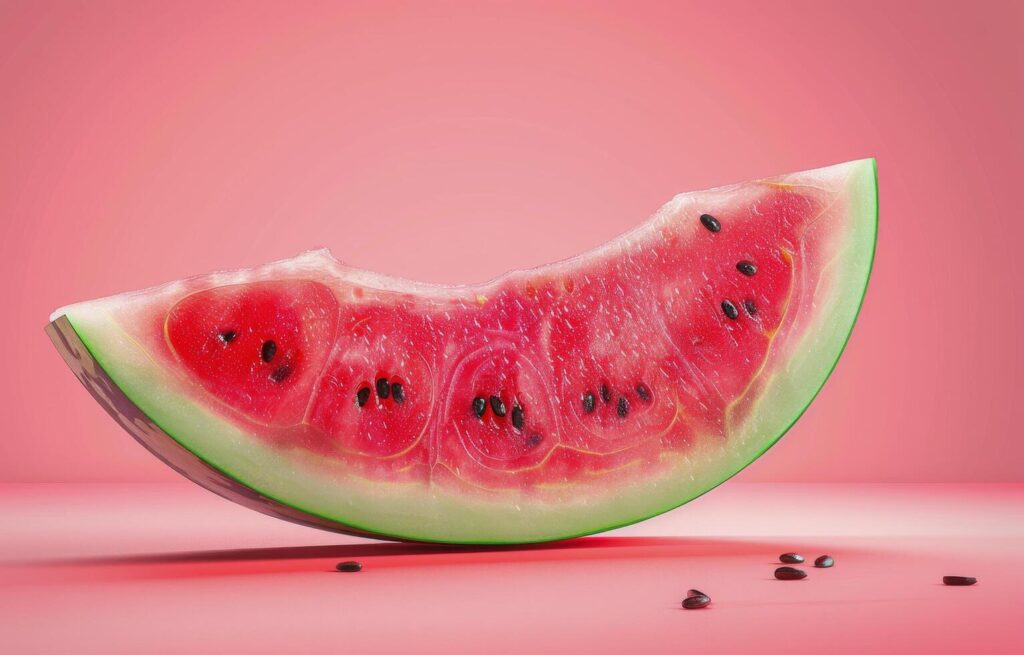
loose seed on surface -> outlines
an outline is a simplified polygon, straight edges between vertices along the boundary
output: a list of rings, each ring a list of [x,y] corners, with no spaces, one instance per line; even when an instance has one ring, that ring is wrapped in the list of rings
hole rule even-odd
[[[586,413],[592,413],[595,408],[596,399],[594,395],[591,391],[587,391],[582,397],[582,401],[583,407]]]
[[[336,569],[341,572],[357,572],[361,571],[362,567],[362,563],[355,561],[345,561],[337,564]]]
[[[397,382],[391,383],[391,395],[395,402],[399,404],[404,403],[405,398],[404,389],[401,383]]]
[[[737,269],[743,274],[747,276],[752,276],[756,274],[757,270],[756,266],[751,262],[745,260],[737,263]]]
[[[237,338],[237,332],[234,330],[227,330],[222,332],[218,335],[219,339],[224,343],[230,343]]]
[[[600,393],[602,400],[606,403],[610,402],[611,398],[611,390],[607,384],[602,384],[600,389]]]
[[[290,375],[292,371],[291,364],[286,363],[277,367],[270,375],[270,380],[275,383],[280,383]]]
[[[383,399],[387,399],[390,394],[390,389],[388,381],[386,378],[379,378],[376,382],[375,386],[376,392],[379,398]]]
[[[739,314],[738,310],[734,304],[730,300],[726,299],[721,303],[721,307],[726,316],[730,319],[734,320],[738,318]]]
[[[708,594],[705,594],[699,590],[695,589],[689,589],[687,593],[687,597],[700,596],[705,596]]]
[[[272,340],[268,340],[263,343],[261,349],[261,359],[265,362],[269,363],[274,357],[277,351],[276,343]]]
[[[803,563],[806,559],[801,555],[796,553],[788,552],[790,553],[785,553],[779,556],[780,562],[788,564],[796,564]]]
[[[818,568],[829,568],[834,566],[834,560],[831,556],[827,555],[822,555],[815,559],[814,566]]]
[[[650,402],[651,398],[651,394],[649,388],[643,383],[639,383],[636,387],[637,394],[642,401],[646,402]]]
[[[620,418],[624,418],[628,415],[629,411],[629,403],[626,397],[620,396],[618,400],[617,407],[617,413]]]
[[[478,418],[482,418],[482,417],[486,410],[486,401],[483,397],[477,396],[472,402],[472,408],[473,412]]]
[[[807,577],[807,573],[803,570],[791,567],[780,567],[775,570],[774,577],[780,580],[799,580]]]
[[[755,316],[757,313],[757,307],[753,300],[747,300],[743,301],[743,305],[749,316]]]
[[[514,429],[522,430],[525,424],[525,417],[524,410],[518,405],[514,405],[512,411],[511,418]]]
[[[707,607],[710,604],[711,600],[709,596],[702,594],[689,596],[682,601],[682,607],[685,609],[699,609]]]
[[[974,577],[964,576],[943,576],[943,584],[950,586],[968,586],[976,584],[978,580]]]
[[[700,222],[711,232],[716,233],[721,230],[721,223],[713,216],[709,214],[700,214]]]
[[[507,413],[507,408],[503,401],[497,395],[492,395],[489,399],[490,406],[495,414],[499,417],[504,417]]]
[[[365,406],[365,405],[368,400],[371,393],[370,388],[364,386],[357,391],[356,397],[358,406],[361,407]]]

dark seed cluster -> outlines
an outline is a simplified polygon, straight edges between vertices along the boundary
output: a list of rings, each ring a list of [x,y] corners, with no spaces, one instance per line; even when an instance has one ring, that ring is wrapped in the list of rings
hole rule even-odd
[[[403,404],[406,398],[405,390],[401,382],[397,381],[392,381],[385,377],[380,377],[375,381],[372,391],[369,385],[365,385],[359,388],[356,393],[356,404],[361,408],[365,406],[373,392],[376,392],[377,397],[382,400],[390,398],[397,404]]]
[[[482,396],[478,396],[473,399],[471,403],[471,411],[477,418],[482,420],[488,409],[499,419],[505,419],[509,414],[508,405],[497,395],[491,395],[486,399]],[[526,417],[525,410],[519,403],[514,403],[511,410],[511,421],[513,428],[517,431],[523,431],[526,423]]]
[[[717,233],[721,231],[722,227],[721,222],[716,218],[709,214],[701,214],[698,219],[706,229],[713,233]],[[721,303],[721,308],[726,317],[732,320],[737,320],[740,315],[737,305],[730,299],[724,299]],[[756,275],[758,269],[755,263],[747,260],[741,260],[736,265],[736,269],[745,276],[750,277]],[[749,316],[752,317],[756,316],[758,312],[757,307],[753,300],[747,299],[741,303]]]
[[[595,393],[591,390],[587,390],[581,396],[581,401],[584,412],[591,415],[596,409],[597,405]],[[631,404],[628,397],[624,394],[618,396],[615,407],[617,416],[621,418],[626,418],[631,410]],[[633,388],[637,396],[644,404],[652,401],[652,394],[649,387],[644,382],[640,382]],[[611,402],[613,398],[612,388],[606,383],[602,383],[599,389],[600,398],[606,404]]]

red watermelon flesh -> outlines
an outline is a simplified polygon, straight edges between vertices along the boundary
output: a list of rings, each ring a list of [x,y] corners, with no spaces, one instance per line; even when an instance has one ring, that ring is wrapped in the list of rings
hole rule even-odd
[[[183,447],[229,480],[335,527],[405,538],[445,541],[536,541],[600,530],[664,511],[719,483],[766,449],[805,408],[831,369],[849,333],[866,284],[874,244],[876,207],[873,162],[867,161],[678,197],[643,225],[598,249],[570,260],[474,286],[443,287],[396,280],[345,267],[323,251],[245,271],[199,277],[141,293],[76,305],[61,311],[115,385],[170,437],[171,447]]]

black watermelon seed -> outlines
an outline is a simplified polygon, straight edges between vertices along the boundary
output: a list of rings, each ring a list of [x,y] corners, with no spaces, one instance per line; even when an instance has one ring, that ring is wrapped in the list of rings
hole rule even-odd
[[[739,314],[738,310],[734,304],[730,300],[726,299],[721,303],[721,307],[726,316],[730,319],[734,320],[738,318]]]
[[[218,334],[219,339],[224,343],[230,343],[237,338],[237,332],[234,330],[227,330],[222,332]]]
[[[799,580],[807,577],[807,573],[803,570],[786,566],[788,567],[780,567],[775,570],[774,577],[780,580]]]
[[[743,305],[745,309],[750,316],[755,316],[757,313],[757,307],[753,300],[747,300],[743,301]]]
[[[370,388],[364,386],[357,391],[356,397],[358,406],[361,407],[365,406],[365,405],[368,400],[371,393]]]
[[[472,402],[472,408],[473,412],[478,418],[482,418],[483,414],[485,413],[487,404],[485,398],[478,396]]]
[[[386,378],[378,378],[375,384],[376,394],[382,399],[387,399],[390,394],[390,389],[388,381]]]
[[[709,596],[700,593],[699,595],[689,596],[682,601],[682,607],[685,609],[699,609],[707,607],[710,604],[711,600]]]
[[[716,233],[721,230],[721,224],[715,217],[709,214],[700,214],[700,222],[711,232]]]
[[[831,556],[827,555],[822,555],[815,559],[814,566],[818,568],[830,568],[834,566],[834,560]]]
[[[620,418],[624,418],[628,415],[629,411],[629,403],[626,397],[620,396],[617,403],[617,413]]]
[[[499,396],[493,395],[488,399],[493,412],[499,417],[503,417],[507,415],[507,410],[506,406]]]
[[[943,584],[950,586],[968,586],[976,584],[978,580],[974,577],[964,576],[943,576]]]
[[[806,560],[802,555],[795,553],[789,552],[791,553],[785,553],[779,556],[780,562],[788,564],[797,564],[802,563]]]
[[[515,429],[522,430],[525,424],[525,416],[524,411],[519,405],[514,405],[512,411],[511,417],[512,423]]]
[[[607,384],[602,384],[600,389],[600,393],[602,400],[606,403],[610,402],[611,398],[611,390]]]
[[[757,270],[756,266],[751,262],[745,260],[737,263],[736,268],[743,274],[747,276],[752,276],[756,274]]]
[[[651,402],[651,394],[649,388],[645,384],[641,383],[636,386],[636,390],[637,394],[642,401],[647,402]]]
[[[275,383],[280,383],[290,375],[292,371],[291,364],[286,363],[277,367],[270,375],[270,380]]]
[[[540,444],[543,440],[543,436],[537,433],[533,433],[528,440],[528,444],[531,446],[536,446]]]
[[[404,389],[400,382],[395,382],[391,384],[391,395],[395,402],[399,404],[403,403],[405,399]]]
[[[345,561],[337,564],[336,569],[341,572],[358,572],[362,570],[362,563],[355,561]]]
[[[583,407],[586,413],[591,413],[595,410],[596,399],[594,395],[591,391],[587,391],[582,397],[582,401]]]
[[[268,340],[263,343],[261,349],[261,359],[265,362],[269,363],[274,357],[277,351],[276,343],[272,340]]]
[[[687,597],[702,596],[707,596],[707,594],[705,594],[699,590],[695,589],[689,589],[687,593]]]

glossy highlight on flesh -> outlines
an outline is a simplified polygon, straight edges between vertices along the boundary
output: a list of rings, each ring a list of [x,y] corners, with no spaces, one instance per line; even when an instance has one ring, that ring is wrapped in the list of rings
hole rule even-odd
[[[322,250],[245,271],[212,274],[59,310],[109,378],[174,443],[223,477],[324,527],[415,540],[482,543],[541,541],[595,532],[649,517],[694,498],[731,476],[771,445],[805,409],[835,364],[852,327],[865,289],[873,255],[877,212],[874,162],[865,161],[679,196],[639,227],[592,252],[538,269],[515,272],[486,284],[446,287],[404,281],[346,267]]]

